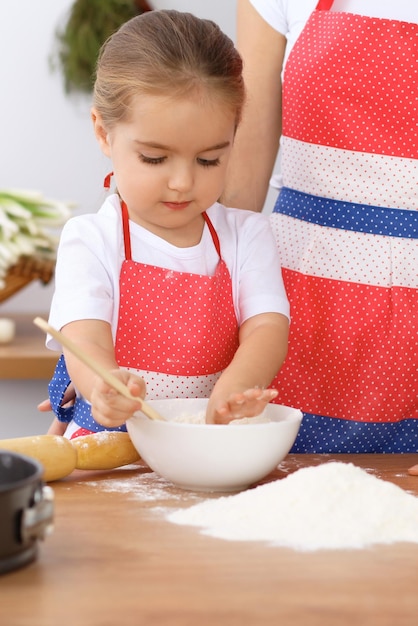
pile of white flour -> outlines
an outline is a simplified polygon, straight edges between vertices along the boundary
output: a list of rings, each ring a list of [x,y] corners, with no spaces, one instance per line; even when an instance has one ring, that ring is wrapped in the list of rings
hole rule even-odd
[[[178,510],[168,516],[169,520],[175,523],[202,527],[202,533],[228,540],[259,541],[303,551],[311,551],[323,549],[358,549],[374,544],[400,542],[418,542],[418,498],[393,484],[375,477],[350,463],[330,462],[314,467],[303,468],[285,478],[233,495],[205,501],[189,508]]]

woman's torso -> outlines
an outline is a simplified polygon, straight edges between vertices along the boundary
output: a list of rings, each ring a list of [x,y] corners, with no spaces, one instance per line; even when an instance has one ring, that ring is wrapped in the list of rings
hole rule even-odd
[[[293,312],[288,360],[276,380],[280,401],[301,407],[306,413],[299,439],[300,451],[413,451],[418,447],[417,436],[418,397],[416,340],[418,333],[418,118],[417,114],[418,24],[411,21],[340,11],[315,10],[293,48],[285,67],[283,86],[282,188],[272,218],[283,261],[285,281]]]

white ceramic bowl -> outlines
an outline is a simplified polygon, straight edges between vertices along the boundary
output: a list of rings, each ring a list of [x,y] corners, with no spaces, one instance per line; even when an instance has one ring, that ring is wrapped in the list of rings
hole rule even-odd
[[[268,475],[286,456],[294,443],[301,424],[302,414],[299,410],[280,405],[269,404],[263,414],[272,421],[267,423],[232,425],[216,425],[176,422],[172,420],[185,415],[196,415],[205,410],[208,399],[171,399],[148,401],[149,404],[165,417],[167,421],[156,421],[148,418],[139,412],[127,421],[127,429],[131,439],[138,452],[151,469],[164,478],[185,489],[201,491],[236,491],[244,489]]]

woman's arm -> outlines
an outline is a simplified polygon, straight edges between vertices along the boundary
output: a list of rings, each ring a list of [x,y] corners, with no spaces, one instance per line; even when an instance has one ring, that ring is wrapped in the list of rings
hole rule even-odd
[[[267,403],[276,397],[277,391],[267,389],[282,365],[287,353],[289,322],[286,316],[278,313],[263,313],[248,319],[240,328],[240,345],[231,363],[224,371],[215,386],[210,398],[206,418],[207,423],[227,423],[233,419],[243,417],[250,417],[260,414]]]
[[[228,169],[227,185],[220,201],[226,205],[260,212],[264,205],[270,179],[277,155],[281,131],[281,74],[286,43],[286,37],[275,30],[261,17],[248,0],[238,0],[237,11],[237,47],[242,56],[244,64],[243,74],[247,92],[247,100],[244,108],[242,121],[238,128]]]

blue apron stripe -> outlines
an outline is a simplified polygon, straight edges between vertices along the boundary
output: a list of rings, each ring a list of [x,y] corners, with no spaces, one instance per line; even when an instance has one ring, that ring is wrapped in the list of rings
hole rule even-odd
[[[418,453],[418,419],[411,418],[389,423],[367,423],[322,416],[304,413],[301,427],[294,445],[291,450],[292,453]]]
[[[84,400],[77,398],[74,408],[73,419],[77,426],[93,432],[110,431],[126,432],[126,424],[117,427],[107,428],[95,421],[91,414],[91,405]]]
[[[319,197],[283,187],[280,191],[273,212],[283,214],[312,223],[323,226],[372,234],[403,238],[418,239],[418,211],[388,208],[352,203]]]
[[[67,423],[74,421],[80,428],[84,428],[93,432],[105,431],[126,431],[125,425],[113,428],[106,428],[95,421],[91,413],[91,405],[86,401],[81,398],[77,398],[72,406],[65,408],[61,406],[65,392],[70,384],[71,380],[68,373],[64,356],[62,354],[58,361],[52,378],[48,386],[49,396],[52,408],[59,421]]]

